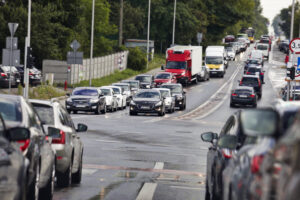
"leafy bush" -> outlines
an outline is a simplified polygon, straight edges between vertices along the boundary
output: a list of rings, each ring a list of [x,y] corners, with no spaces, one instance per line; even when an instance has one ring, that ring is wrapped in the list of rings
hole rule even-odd
[[[146,59],[146,54],[142,52],[143,51],[139,48],[137,47],[135,48],[131,48],[129,49],[128,64],[128,68],[129,68],[136,71],[141,71],[146,69],[147,60]]]
[[[65,95],[65,92],[59,89],[52,86],[46,85],[41,85],[36,87],[30,88],[29,94],[29,98],[34,99],[45,99],[43,100],[51,99],[56,97],[60,97]]]

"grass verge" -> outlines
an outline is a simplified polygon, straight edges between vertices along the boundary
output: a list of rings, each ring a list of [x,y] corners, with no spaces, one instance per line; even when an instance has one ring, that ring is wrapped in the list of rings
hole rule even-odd
[[[30,87],[29,94],[28,94],[30,99],[36,99],[47,100],[58,97],[64,96],[66,93],[63,91],[55,87],[48,85],[39,85],[41,86],[34,87]],[[23,87],[20,85],[19,84],[18,91],[18,95],[22,95],[23,91]]]
[[[101,78],[96,79],[92,79],[92,86],[95,87],[99,87],[103,86],[110,85],[113,83],[121,81],[137,75],[143,73],[145,73],[154,69],[157,68],[161,67],[161,65],[165,63],[165,59],[164,55],[155,55],[154,59],[149,63],[149,65],[148,69],[140,71],[136,71],[131,69],[127,69],[123,71],[114,71],[116,72],[112,74]],[[74,83],[73,87],[80,87],[89,86],[89,81],[87,80],[83,81],[79,82],[81,83],[75,84]]]

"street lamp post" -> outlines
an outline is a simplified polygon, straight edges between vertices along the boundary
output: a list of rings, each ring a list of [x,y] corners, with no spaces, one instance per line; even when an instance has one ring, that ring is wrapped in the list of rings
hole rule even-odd
[[[151,5],[151,0],[149,0],[148,11],[148,24],[147,39],[147,68],[148,70],[149,62],[149,44],[150,30],[150,19]]]
[[[28,47],[30,47],[31,28],[31,0],[28,0],[28,23],[27,32],[27,36],[25,40],[25,45],[24,62],[24,86],[25,84],[24,92],[23,96],[27,99],[28,99],[29,81],[29,69],[27,67],[27,62]]]
[[[177,0],[174,0],[174,9],[173,24],[173,28],[172,43],[173,47],[175,43],[175,31],[176,17],[176,8]]]
[[[92,9],[92,17],[91,32],[91,40],[90,55],[90,60],[89,75],[89,86],[93,85],[92,84],[92,72],[93,56],[93,50],[94,34],[94,16],[95,12],[94,14],[95,10],[95,0],[93,0]]]

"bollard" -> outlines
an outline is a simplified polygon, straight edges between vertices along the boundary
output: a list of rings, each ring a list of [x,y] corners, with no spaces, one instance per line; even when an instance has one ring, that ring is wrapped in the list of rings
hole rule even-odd
[[[65,80],[64,87],[65,92],[67,89],[67,80]]]

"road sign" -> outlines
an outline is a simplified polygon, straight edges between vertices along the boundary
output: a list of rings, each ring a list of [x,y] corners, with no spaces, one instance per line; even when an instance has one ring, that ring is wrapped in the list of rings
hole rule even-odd
[[[17,23],[8,23],[9,29],[12,36],[13,36],[17,29],[19,24]]]
[[[70,46],[74,51],[76,51],[80,48],[80,44],[77,40],[73,40],[73,41]]]
[[[289,49],[290,49],[292,53],[299,54],[300,54],[300,38],[296,38],[292,40],[289,45]]]
[[[10,38],[12,37],[6,37],[6,49],[18,49],[18,38],[16,37]]]
[[[300,57],[298,57],[297,64],[297,71],[300,71]]]
[[[201,42],[202,42],[203,34],[198,32],[197,35],[197,39],[199,46]]]
[[[3,49],[2,52],[2,65],[7,66],[16,66],[20,65],[20,50],[15,50],[11,51],[11,49]]]
[[[74,51],[76,52],[68,52],[67,55],[67,64],[78,64],[82,65],[83,63],[83,52],[78,52]]]

